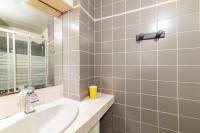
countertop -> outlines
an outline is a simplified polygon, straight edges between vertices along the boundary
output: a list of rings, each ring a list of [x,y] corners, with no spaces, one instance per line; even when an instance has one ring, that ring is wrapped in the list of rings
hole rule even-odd
[[[70,127],[62,133],[88,133],[91,128],[98,122],[105,113],[112,105],[114,102],[114,97],[115,96],[106,94],[99,93],[97,94],[97,98],[98,99],[94,100],[89,99],[89,97],[86,98],[80,102],[74,102],[75,105],[76,103],[79,108],[79,114],[76,119]]]
[[[106,94],[98,93],[97,95],[97,99],[93,100],[88,97],[81,101],[77,101],[67,98],[60,98],[60,99],[50,103],[41,105],[35,107],[37,113],[44,110],[49,110],[47,109],[55,106],[64,103],[69,103],[78,107],[78,113],[75,119],[71,125],[66,129],[61,133],[88,133],[93,126],[100,120],[107,110],[111,107],[114,102],[114,97],[115,96]],[[18,121],[20,121],[33,115],[35,115],[35,113],[34,113],[27,115],[23,112],[20,112],[8,118],[1,120],[0,119],[1,126],[0,130],[3,130],[14,124]]]

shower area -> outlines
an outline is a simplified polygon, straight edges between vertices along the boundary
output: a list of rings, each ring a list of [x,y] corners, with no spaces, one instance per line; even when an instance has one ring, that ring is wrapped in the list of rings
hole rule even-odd
[[[23,85],[34,86],[32,87],[38,88],[42,88],[47,85],[47,71],[48,73],[47,66],[47,60],[48,60],[46,55],[47,47],[47,42],[45,38],[41,36],[34,35],[27,33],[16,32],[11,30],[0,28],[0,96],[3,95],[14,93],[19,91],[19,87]]]

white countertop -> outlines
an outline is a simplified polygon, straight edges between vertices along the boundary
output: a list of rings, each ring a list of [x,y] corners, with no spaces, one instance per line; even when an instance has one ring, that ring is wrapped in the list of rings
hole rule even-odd
[[[55,105],[61,105],[65,103],[70,105],[77,105],[74,107],[78,107],[78,116],[75,117],[73,122],[67,129],[62,132],[65,133],[88,133],[91,128],[98,122],[105,113],[112,105],[114,102],[114,97],[115,96],[106,94],[98,93],[97,95],[97,99],[93,100],[89,99],[89,97],[88,97],[81,101],[77,101],[70,99],[66,98],[62,98],[53,102],[50,102],[50,103],[37,106],[36,107],[36,113],[28,114],[30,115],[26,115],[24,112],[20,112],[8,118],[0,120],[1,127],[0,128],[0,132],[7,128],[10,130],[19,130],[17,129],[12,129],[15,127],[10,128],[12,125],[19,121],[21,122],[25,119],[30,121],[33,120],[31,116],[38,116],[34,114],[41,114],[38,112],[43,112],[43,110],[45,110],[44,112],[49,109],[54,110],[54,108],[52,108],[57,106]],[[62,116],[64,117],[71,114],[67,114],[65,115]],[[40,126],[38,126],[38,130],[40,130]],[[64,120],[65,122],[65,118],[61,120]],[[36,127],[33,128],[37,128],[37,125]],[[57,123],[57,124],[61,125],[58,123]],[[70,112],[65,112],[68,113]]]
[[[80,102],[76,102],[72,100],[79,108],[79,114],[75,121],[73,123],[68,129],[63,132],[66,133],[88,133],[91,128],[98,122],[105,113],[112,105],[114,102],[114,97],[115,96],[106,94],[98,93],[97,98],[98,99],[94,100],[89,99],[89,97],[86,98]]]

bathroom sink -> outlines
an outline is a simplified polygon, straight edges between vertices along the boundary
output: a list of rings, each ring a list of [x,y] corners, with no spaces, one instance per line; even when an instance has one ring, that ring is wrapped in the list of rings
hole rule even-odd
[[[62,99],[55,102],[47,104],[42,105],[35,108],[36,112],[26,115],[25,113],[21,112],[13,116],[3,120],[0,123],[0,133],[60,133],[65,130],[71,125],[78,115],[78,107],[64,99]]]

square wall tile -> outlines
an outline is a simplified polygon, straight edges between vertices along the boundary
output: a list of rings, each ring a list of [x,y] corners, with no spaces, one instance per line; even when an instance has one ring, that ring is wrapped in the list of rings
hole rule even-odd
[[[158,43],[158,50],[175,49],[174,50],[176,49],[178,44],[176,42],[176,38],[177,40],[176,35],[172,34],[174,35],[166,36],[166,37],[159,40]]]
[[[154,5],[156,2],[156,0],[141,0],[141,5],[142,7],[150,5]]]
[[[125,65],[125,53],[114,53],[113,56],[113,65],[117,66],[118,65]]]
[[[199,35],[200,37],[200,32],[198,31],[192,31],[190,32],[180,33],[178,39],[179,45],[178,43],[179,48],[191,48],[200,47],[200,40]]]
[[[95,8],[98,8],[102,6],[102,0],[94,0],[95,2],[94,1],[95,5]]]
[[[112,78],[106,77],[102,78],[101,79],[101,86],[103,89],[110,90],[111,91],[113,86],[112,82]]]
[[[141,18],[141,23],[150,23],[151,21],[151,23],[155,21],[156,21],[156,8],[154,7],[146,9],[145,9],[140,12]],[[151,0],[143,0],[146,2],[147,1],[148,2],[149,1],[150,3]],[[153,0],[154,1],[156,0]]]
[[[102,17],[105,17],[113,15],[112,14],[112,5],[106,5],[102,7]]]
[[[139,93],[140,91],[140,80],[138,80],[126,79],[126,91],[127,93],[132,92]]]
[[[114,91],[115,99],[115,103],[124,104],[125,104],[125,92]]]
[[[112,54],[102,54],[102,65],[112,65]]]
[[[112,67],[110,66],[102,66],[101,72],[102,76],[107,77],[111,77],[112,75]]]
[[[159,66],[158,69],[158,80],[169,81],[177,81],[177,67],[175,66]]]
[[[183,100],[179,100],[179,109],[180,115],[191,117],[196,118],[200,118],[200,113],[199,115],[200,109],[200,103],[197,101]]]
[[[141,77],[142,79],[151,80],[157,80],[157,73],[156,66],[142,66],[141,71]]]
[[[101,48],[102,55],[103,53],[112,54],[112,50],[113,46],[112,47],[112,42],[104,42],[101,44],[102,50]]]
[[[189,118],[185,117],[181,117],[179,118],[180,124],[180,132],[186,132],[191,133],[189,132],[195,133],[199,133],[200,131],[199,124],[200,126],[200,120]]]
[[[121,16],[117,16],[113,18],[113,28],[124,27],[125,27],[125,15],[119,15]]]
[[[157,81],[151,81],[145,80],[141,80],[141,93],[145,94],[156,95],[157,93]]]
[[[144,40],[146,41],[141,41],[139,45],[141,45],[141,50],[143,51],[156,50],[157,50],[157,42],[154,40]]]
[[[113,115],[121,117],[125,117],[125,105],[115,104],[113,106]]]
[[[194,12],[198,12],[199,10],[199,0],[188,0],[190,1],[186,0],[182,0],[177,2],[178,8],[178,14],[181,15],[189,14]]]
[[[132,42],[136,42],[136,38],[135,40],[137,34],[139,33],[139,25],[129,25],[131,26],[127,26],[126,29],[126,39],[133,39]],[[139,42],[138,41],[138,43],[139,43]]]
[[[95,24],[95,31],[101,31],[101,25],[102,21],[100,20],[98,21],[96,21]]]
[[[114,19],[110,18],[107,18],[109,19],[105,19],[101,21],[102,23],[101,28],[102,26],[102,30],[111,30],[112,28],[113,21],[112,20]]]
[[[140,95],[135,93],[127,93],[126,96],[126,105],[137,107],[140,107]]]
[[[177,99],[172,98],[168,98],[160,97],[158,99],[158,103],[159,109],[157,110],[164,112],[175,114],[177,114],[177,107],[178,109],[177,104],[178,103]]]
[[[119,2],[121,1],[118,2],[113,4],[113,13],[114,15],[117,14],[125,12],[126,8],[125,10],[125,1],[123,1]]]
[[[111,41],[112,39],[112,30],[106,30],[102,31],[102,40],[103,42],[107,41]]]
[[[179,83],[179,89],[178,87],[179,96],[180,98],[187,99],[196,100],[200,100],[200,86],[199,84],[191,83]]]
[[[188,15],[186,16],[182,16],[178,18],[178,31],[180,32],[184,32],[189,31],[196,30],[198,29],[199,31],[199,13],[195,13],[195,14]]]
[[[121,91],[125,91],[125,79],[120,79],[114,78],[113,81],[113,88],[114,86],[113,90]]]
[[[126,78],[131,79],[140,79],[140,67],[138,66],[126,66]]]
[[[120,40],[118,41],[113,41],[113,52],[125,52],[125,40]]]
[[[150,52],[141,52],[141,64],[144,65],[157,65],[157,52],[156,51],[152,51]]]
[[[140,50],[140,46],[139,42],[136,42],[135,39],[127,39],[126,42],[126,52],[132,52],[136,51],[139,52]]]
[[[128,11],[136,9],[140,7],[140,0],[126,0],[126,11]]]
[[[176,2],[171,2],[173,3],[166,4],[158,7],[158,19],[162,19],[176,17]]]
[[[139,12],[134,12],[126,14],[126,25],[129,26],[127,25],[132,25],[139,24]],[[130,1],[134,1],[132,0],[127,0]],[[140,0],[138,0],[138,1],[139,1]]]
[[[159,51],[158,54],[158,65],[177,65],[177,51],[175,50],[166,50],[164,51]]]
[[[185,49],[179,50],[178,54],[179,53],[178,57],[179,55],[178,59],[179,57],[179,65],[200,65],[200,62],[198,57],[200,57],[200,49],[198,48],[196,49]]]
[[[140,131],[140,123],[135,121],[127,120],[126,121],[126,132],[129,133],[139,133]]]
[[[142,123],[141,126],[141,133],[148,133],[146,132],[151,133],[158,133],[158,129],[157,126],[150,125]]]
[[[117,28],[113,30],[113,40],[120,40],[125,39],[125,28],[124,27],[122,28]]]
[[[125,119],[123,118],[113,116],[113,129],[116,133],[116,131],[123,132],[125,131]]]
[[[176,115],[167,114],[163,113],[159,113],[159,126],[164,128],[169,129],[176,131],[178,130],[178,116]]]
[[[129,52],[131,53],[126,53],[126,65],[140,65],[140,52]]]
[[[168,82],[164,81],[158,81],[158,95],[161,96],[172,97],[176,98],[177,96],[177,82],[170,82],[166,81]]]
[[[179,66],[179,73],[178,71],[179,75],[179,81],[182,82],[200,82],[200,67],[196,66]]]
[[[147,95],[143,95],[142,93],[141,98],[141,107],[146,109],[157,110],[157,97],[155,96]]]
[[[173,131],[169,129],[165,129],[161,128],[159,130],[160,133],[177,133],[177,131]]]
[[[102,2],[102,6],[108,5],[112,4],[112,0],[101,0]]]
[[[142,122],[150,124],[157,126],[157,112],[155,111],[148,110],[142,109],[141,114],[142,112],[141,116],[142,114]]]
[[[95,10],[95,14],[94,14],[96,19],[102,18],[101,17],[102,15],[101,10],[102,12],[102,8],[98,8],[96,9]]]
[[[140,108],[132,107],[127,106],[126,109],[126,118],[134,121],[140,121]]]
[[[125,66],[114,66],[113,69],[113,77],[118,78],[125,78]]]

